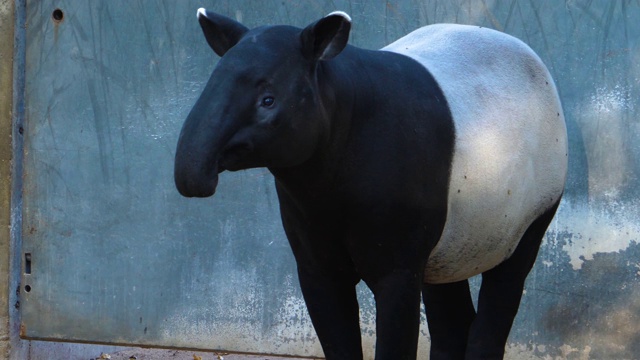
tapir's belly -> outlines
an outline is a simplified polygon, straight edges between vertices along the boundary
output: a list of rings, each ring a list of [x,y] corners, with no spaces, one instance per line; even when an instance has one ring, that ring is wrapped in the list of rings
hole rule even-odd
[[[515,38],[499,32],[479,27],[446,24],[423,27],[382,49],[406,55],[421,63],[431,72],[446,96],[456,128],[456,140],[450,179],[447,221],[441,238],[429,257],[425,271],[425,281],[432,283],[444,283],[462,280],[493,268],[511,255],[528,226],[539,216],[557,202],[563,191],[567,167],[567,144],[564,117],[553,81],[543,64],[530,48]]]

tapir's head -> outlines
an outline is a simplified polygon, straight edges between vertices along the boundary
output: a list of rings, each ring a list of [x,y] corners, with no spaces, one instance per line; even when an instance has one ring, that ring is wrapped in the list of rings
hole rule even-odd
[[[318,63],[331,59],[340,53],[347,44],[350,27],[350,18],[342,12],[332,13],[303,29],[286,26],[261,27],[251,30],[231,19],[199,8],[198,19],[208,44],[221,57],[204,90],[189,114],[182,128],[176,151],[174,175],[177,188],[183,196],[209,197],[215,192],[219,173],[225,170],[237,170],[258,167],[289,167],[301,164],[312,156],[327,129],[329,116],[327,106],[322,99],[322,90],[318,83]]]

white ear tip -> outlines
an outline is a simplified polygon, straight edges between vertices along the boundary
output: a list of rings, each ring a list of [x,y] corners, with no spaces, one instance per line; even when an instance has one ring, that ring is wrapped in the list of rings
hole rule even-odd
[[[351,18],[346,12],[342,11],[336,11],[329,13],[326,17],[335,15],[340,16],[344,18],[349,22],[353,21],[352,20]]]
[[[206,17],[206,9],[204,8],[199,8],[197,11],[197,16],[198,18],[202,17]]]

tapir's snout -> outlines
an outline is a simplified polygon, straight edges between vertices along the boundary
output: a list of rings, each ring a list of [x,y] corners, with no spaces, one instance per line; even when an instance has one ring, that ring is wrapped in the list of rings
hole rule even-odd
[[[220,109],[224,108],[216,99],[220,100],[225,98],[216,96],[215,82],[209,81],[205,89],[188,115],[181,130],[179,137],[175,155],[174,170],[174,179],[176,187],[180,194],[186,197],[208,197],[214,195],[218,182],[218,173],[224,170],[219,164],[221,150],[235,130],[234,122],[222,114]]]
[[[180,151],[176,155],[174,174],[174,180],[177,189],[182,196],[189,197],[208,197],[214,195],[218,182],[218,170],[216,165],[211,169],[204,170],[199,167],[197,162],[186,160],[180,157]]]
[[[219,152],[218,153],[220,132],[208,125],[202,118],[206,118],[195,107],[187,118],[180,134],[175,155],[174,170],[174,179],[176,187],[180,194],[186,197],[208,197],[214,195],[218,182],[218,174],[221,170],[218,164]]]
[[[182,196],[189,197],[198,197],[203,198],[213,196],[217,187],[218,179],[217,174],[210,179],[204,181],[191,179],[176,174],[174,177],[176,186],[177,189]]]

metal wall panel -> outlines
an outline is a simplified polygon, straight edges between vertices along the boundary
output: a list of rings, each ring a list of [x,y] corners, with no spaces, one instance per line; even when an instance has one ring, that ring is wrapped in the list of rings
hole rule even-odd
[[[640,4],[636,1],[519,1],[515,0],[371,1],[135,1],[27,0],[26,104],[24,165],[23,260],[21,304],[22,334],[30,338],[309,355],[321,354],[297,285],[294,261],[281,228],[272,180],[266,169],[222,174],[216,197],[202,200],[180,198],[173,186],[172,161],[180,126],[205,83],[217,59],[205,43],[194,14],[200,5],[243,21],[248,26],[279,23],[304,26],[334,9],[346,10],[353,18],[352,44],[377,49],[419,26],[439,22],[467,23],[495,28],[521,38],[540,54],[555,78],[564,104],[570,139],[570,170],[565,199],[549,231],[532,274],[510,340],[509,356],[514,359],[551,357],[578,358],[631,358],[640,352],[640,255],[638,218],[640,158],[638,118],[640,91]],[[361,288],[366,352],[372,354],[374,313],[371,296]],[[54,9],[62,10],[62,20],[53,19]],[[428,347],[423,329],[423,357]]]

